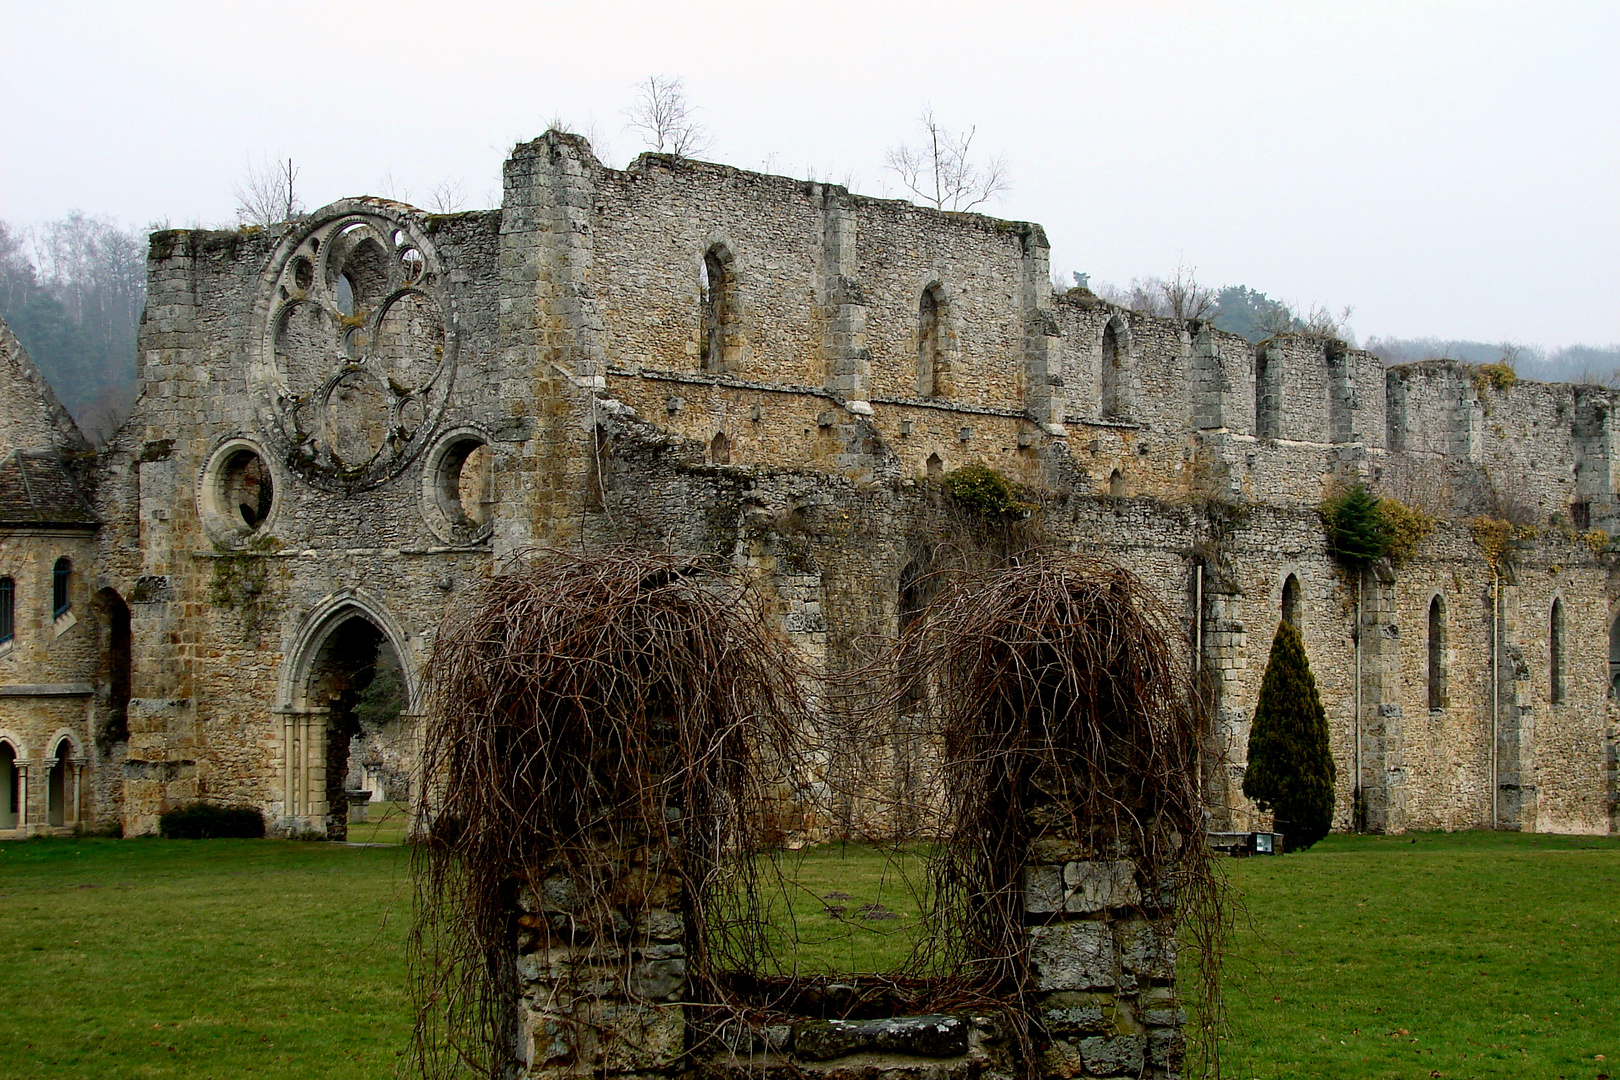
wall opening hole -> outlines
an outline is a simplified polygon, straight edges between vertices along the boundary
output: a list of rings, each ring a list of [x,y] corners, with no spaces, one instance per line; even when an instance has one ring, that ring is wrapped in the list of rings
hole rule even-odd
[[[436,471],[436,494],[438,505],[455,540],[464,542],[475,538],[489,522],[493,479],[493,451],[483,440],[474,436],[466,436],[452,441],[442,453]]]
[[[352,317],[355,310],[355,292],[353,282],[346,273],[339,275],[335,288],[334,304],[339,312],[346,317]]]
[[[301,290],[306,291],[312,287],[314,278],[314,268],[312,263],[309,259],[299,255],[293,261],[293,274],[296,287]]]
[[[420,251],[413,247],[404,250],[400,255],[400,261],[406,279],[413,282],[419,278],[425,268],[425,259]]]
[[[931,480],[937,480],[942,477],[944,469],[942,460],[938,454],[930,454],[926,461],[926,475]]]
[[[712,463],[720,465],[730,464],[731,456],[731,444],[727,435],[723,432],[717,432],[709,446],[709,458]]]

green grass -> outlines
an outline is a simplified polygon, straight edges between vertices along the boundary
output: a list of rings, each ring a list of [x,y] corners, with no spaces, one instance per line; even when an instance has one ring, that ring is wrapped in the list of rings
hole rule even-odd
[[[776,929],[771,945],[782,971],[808,974],[894,972],[909,958],[927,906],[926,870],[922,851],[840,843],[780,853],[773,857],[781,876],[767,870],[759,875],[766,920]]]
[[[249,841],[85,840],[0,843],[0,1077],[13,1078],[372,1078],[392,1076],[410,1034],[404,953],[410,910],[405,848]]]
[[[352,810],[349,819],[347,839],[348,843],[385,844],[399,844],[404,842],[408,825],[408,805],[400,802],[377,802],[366,805],[366,821],[355,821]]]
[[[1620,842],[1605,839],[1513,834],[1459,833],[1385,837],[1331,836],[1306,853],[1224,862],[1245,911],[1226,968],[1231,1035],[1224,1043],[1226,1073],[1235,1077],[1473,1078],[1478,1077],[1592,1078],[1612,1074],[1620,1059]]]
[[[393,1076],[410,1035],[403,952],[410,912],[406,849],[263,841],[52,840],[0,844],[0,1078],[376,1078]],[[1239,1078],[1598,1077],[1620,1050],[1620,841],[1471,833],[1383,838],[1331,837],[1304,854],[1222,862],[1246,910],[1227,967],[1231,1033],[1225,1042],[1226,1075]],[[921,907],[915,889],[920,859],[849,844],[779,855],[794,884],[772,894],[772,919],[797,921],[799,971],[889,971],[905,958]],[[876,903],[897,914],[893,920],[860,919],[861,906]],[[402,828],[387,819],[356,828]]]

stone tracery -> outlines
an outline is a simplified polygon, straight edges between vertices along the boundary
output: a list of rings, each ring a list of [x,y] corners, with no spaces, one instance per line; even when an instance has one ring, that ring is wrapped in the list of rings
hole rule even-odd
[[[367,198],[335,204],[282,243],[267,275],[257,376],[267,434],[294,470],[323,490],[355,490],[374,486],[398,474],[419,453],[432,434],[453,378],[456,337],[449,302],[440,285],[439,262],[433,249],[400,205]]]

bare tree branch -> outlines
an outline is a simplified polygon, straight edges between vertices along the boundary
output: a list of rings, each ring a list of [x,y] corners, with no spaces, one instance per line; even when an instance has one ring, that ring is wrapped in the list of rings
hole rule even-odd
[[[916,147],[901,144],[886,153],[887,166],[898,175],[903,186],[915,196],[936,209],[951,211],[968,211],[1011,190],[1005,160],[998,157],[979,164],[971,157],[971,145],[977,131],[973,126],[964,135],[953,132],[938,122],[930,108],[925,108],[920,121],[924,140]]]
[[[295,190],[297,172],[290,157],[285,161],[277,160],[272,163],[263,159],[257,166],[250,163],[247,174],[232,190],[237,200],[236,216],[240,224],[267,227],[299,216],[305,209]]]
[[[445,179],[430,190],[427,199],[427,208],[436,213],[443,214],[457,213],[464,209],[466,200],[463,182]]]
[[[691,105],[686,98],[682,79],[654,75],[635,85],[639,99],[624,112],[630,121],[627,127],[641,132],[644,143],[653,151],[686,158],[702,152],[712,144],[712,135],[707,128],[697,122],[695,117],[696,107]]]

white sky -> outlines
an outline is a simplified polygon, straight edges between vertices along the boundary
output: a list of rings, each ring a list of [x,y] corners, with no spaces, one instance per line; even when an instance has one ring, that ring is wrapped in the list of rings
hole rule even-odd
[[[419,200],[444,179],[463,183],[469,208],[496,205],[505,151],[560,118],[593,138],[605,161],[622,167],[642,146],[623,118],[636,80],[652,73],[680,76],[715,140],[705,157],[743,167],[852,181],[862,193],[898,195],[884,149],[912,136],[924,102],[949,126],[978,125],[978,146],[1008,158],[1015,189],[989,212],[1043,223],[1052,242],[1053,268],[1117,282],[1190,265],[1204,284],[1243,283],[1302,306],[1354,304],[1357,334],[1505,339],[1548,346],[1620,340],[1620,3],[1246,2],[774,2],[414,3],[49,2],[0,0],[0,218],[26,226],[79,208],[132,226],[228,222],[249,161],[293,156],[308,206],[359,193]]]

